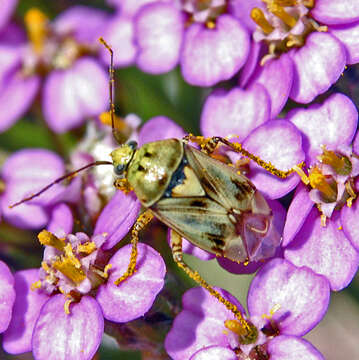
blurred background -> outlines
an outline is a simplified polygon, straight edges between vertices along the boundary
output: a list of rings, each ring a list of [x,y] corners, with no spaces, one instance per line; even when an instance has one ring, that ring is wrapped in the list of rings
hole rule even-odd
[[[203,102],[210,90],[191,86],[184,82],[178,68],[164,75],[154,76],[143,73],[135,67],[116,69],[115,76],[116,111],[121,117],[131,113],[137,114],[144,122],[156,115],[165,115],[177,122],[185,131],[199,134],[199,119]],[[332,294],[330,308],[324,319],[306,338],[321,351],[327,360],[346,359],[359,359],[358,335],[359,331],[359,277],[357,276],[348,288],[341,292]],[[50,149],[62,155],[68,155],[85,132],[85,126],[56,136],[47,127],[42,115],[40,102],[38,98],[24,117],[8,130],[0,134],[0,166],[9,154],[22,148],[39,147]],[[42,249],[36,240],[37,232],[21,230],[3,222],[0,225],[0,258],[8,264],[13,271],[39,266],[42,259]],[[218,266],[216,260],[205,262],[188,255],[186,257],[189,264],[200,272],[209,283],[222,287],[238,297],[242,304],[246,304],[246,295],[252,275],[231,275]],[[23,0],[18,3],[14,19],[17,23],[22,24],[25,13],[32,7],[37,7],[51,19],[55,18],[58,14],[74,5],[82,5],[99,8],[110,13],[114,11],[104,0],[71,1]],[[110,336],[105,336],[95,359],[117,359],[140,360],[141,354],[134,352],[121,350],[116,342]],[[335,85],[335,90],[345,93],[359,106],[359,68],[352,67],[346,70],[339,83]],[[192,286],[191,282],[175,269],[165,239],[166,229],[156,222],[148,231],[153,233],[155,227],[160,236],[156,237],[155,245],[165,257],[168,265],[184,283],[184,288]],[[32,359],[31,353],[11,357],[0,349],[0,359]],[[145,232],[142,237],[148,239]],[[153,247],[154,242],[149,241]]]

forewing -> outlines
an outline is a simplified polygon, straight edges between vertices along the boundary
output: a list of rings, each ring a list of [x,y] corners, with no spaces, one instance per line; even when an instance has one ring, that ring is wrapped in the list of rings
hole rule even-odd
[[[235,227],[228,218],[227,210],[222,206],[209,198],[203,197],[195,197],[191,198],[165,198],[160,200],[151,208],[158,219],[195,245],[210,252],[220,255],[224,255],[227,244],[233,239],[238,239],[238,235],[236,234]],[[240,250],[243,254],[243,259],[247,258],[244,248]]]
[[[251,200],[255,191],[254,185],[244,176],[239,174],[228,166],[219,161],[214,159],[202,152],[186,144],[185,151],[189,164],[192,168],[197,176],[206,193],[209,197],[225,207],[228,210],[233,209],[242,210],[251,210]]]

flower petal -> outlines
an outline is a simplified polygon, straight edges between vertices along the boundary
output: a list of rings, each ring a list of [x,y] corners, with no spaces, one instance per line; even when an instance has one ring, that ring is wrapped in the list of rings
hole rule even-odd
[[[66,70],[58,70],[51,72],[45,81],[43,92],[43,110],[45,118],[50,128],[57,133],[61,133],[80,125],[84,122],[85,117],[98,115],[106,109],[108,105],[108,76],[102,67],[93,59],[84,57],[76,61],[72,67]]]
[[[5,351],[11,354],[19,354],[24,352],[31,351],[31,342],[34,326],[43,305],[50,297],[38,290],[30,291],[30,285],[39,280],[39,269],[30,269],[15,273],[14,277],[15,281],[15,287],[16,297],[13,310],[12,317],[9,327],[3,335],[3,347]]]
[[[352,22],[359,19],[359,4],[357,1],[349,0],[316,0],[314,8],[311,11],[311,15],[317,20],[325,24],[343,24]]]
[[[250,133],[254,129],[269,119],[270,111],[270,100],[266,89],[261,85],[254,85],[252,89],[248,90],[242,90],[237,86],[227,93],[219,92],[214,92],[207,98],[203,107],[201,118],[201,131],[205,137],[214,136],[221,136],[225,137],[229,135],[236,135],[235,141],[242,142]]]
[[[261,268],[252,281],[248,294],[248,310],[251,316],[261,316],[264,314],[270,315],[272,309],[279,306],[272,317],[281,334],[302,336],[318,324],[325,314],[329,305],[330,293],[329,284],[325,277],[316,274],[311,270],[305,267],[298,268],[285,259],[274,259]]]
[[[130,230],[137,218],[141,207],[141,205],[133,193],[126,195],[122,191],[117,191],[115,195],[102,211],[97,221],[94,232],[94,235],[101,234],[107,234],[106,241],[102,247],[104,250],[108,250],[118,243]]]
[[[233,0],[228,0],[228,12],[232,15],[240,20],[242,24],[246,26],[250,31],[250,32],[254,32],[257,27],[257,25],[252,19],[250,15],[251,11],[254,7],[265,9],[265,4],[260,0],[243,1]]]
[[[244,64],[248,56],[250,44],[247,30],[242,26],[240,22],[230,15],[222,15],[217,18],[215,29],[209,29],[204,25],[196,23],[191,24],[185,33],[184,43],[180,59],[181,67],[183,76],[186,81],[193,85],[204,86],[211,86],[222,80],[227,80],[233,76]]]
[[[47,227],[47,230],[54,234],[58,237],[64,237],[72,232],[73,225],[74,221],[72,213],[70,208],[64,203],[60,203],[53,208],[51,214],[51,219]]]
[[[294,73],[293,84],[290,95],[293,100],[300,103],[309,103],[318,95],[328,90],[331,85],[336,82],[344,70],[346,62],[346,55],[344,46],[334,37],[327,33],[314,32],[307,37],[305,45],[298,50],[293,50],[289,53],[294,63]]]
[[[149,73],[156,74],[167,72],[171,70],[177,65],[181,46],[184,20],[180,11],[173,5],[169,3],[155,2],[141,8],[135,19],[135,30],[136,38],[139,49],[136,61],[139,68],[144,71]]]
[[[309,196],[309,192],[304,184],[300,183],[297,187],[293,198],[288,210],[287,214],[286,221],[283,232],[283,239],[282,246],[286,246],[290,243],[301,228],[306,218],[310,212],[314,204]]]
[[[235,352],[230,349],[226,347],[220,346],[209,346],[198,351],[193,355],[191,356],[190,360],[219,360],[217,359],[226,360],[238,360],[238,358],[235,353]]]
[[[358,221],[359,217],[359,204],[356,200],[351,207],[346,206],[345,205],[341,211],[341,223],[343,227],[343,230],[346,236],[351,242],[358,252],[359,250],[359,225]]]
[[[250,88],[257,84],[263,85],[266,89],[270,97],[271,103],[271,111],[270,118],[273,119],[278,115],[286,103],[292,87],[293,79],[293,62],[289,55],[284,54],[276,59],[268,60],[263,66],[259,64],[248,86]]]
[[[285,250],[284,257],[297,266],[307,266],[315,271],[316,273],[324,275],[330,282],[331,290],[338,291],[346,287],[351,281],[357,270],[359,262],[359,255],[345,235],[341,227],[340,221],[333,216],[328,220],[325,227],[321,226],[321,221],[319,213],[317,209],[313,208],[301,229],[294,239]]]
[[[138,247],[138,254],[136,266],[136,272],[118,286],[113,283],[126,272],[129,263],[131,251],[131,245],[127,245],[116,252],[109,262],[113,266],[106,284],[100,286],[96,298],[102,308],[105,318],[111,321],[118,322],[125,322],[133,320],[144,315],[152,306],[158,293],[162,290],[166,269],[165,264],[161,256],[152,248],[139,242]]]
[[[179,360],[188,359],[199,350],[206,347],[219,345],[227,347],[232,344],[232,348],[239,344],[237,338],[233,333],[228,334],[228,330],[224,325],[225,320],[234,320],[234,315],[221,303],[204,289],[199,287],[189,289],[182,297],[183,309],[177,316],[174,321],[171,329],[167,335],[165,341],[165,348],[167,352],[173,360]],[[240,303],[230,294],[224,290],[216,288],[224,297],[237,306],[240,311],[244,314],[244,310]]]
[[[14,278],[8,267],[4,262],[0,261],[0,333],[4,332],[8,327],[11,319],[13,307],[15,300]]]
[[[28,109],[33,101],[40,85],[40,78],[36,76],[25,78],[18,73],[16,73],[7,80],[7,85],[0,93],[0,106],[1,110],[0,121],[0,133],[11,127]]]
[[[1,2],[0,22],[0,29],[2,29],[7,23],[9,19],[12,15],[17,5],[18,1],[19,0],[5,0]]]
[[[137,47],[135,43],[134,28],[133,19],[126,17],[117,15],[108,22],[102,36],[111,46],[114,53],[114,67],[121,67],[131,65],[135,60],[136,55],[137,51]],[[104,46],[100,50],[100,54],[103,61],[109,66],[110,60],[110,56],[108,51]]]
[[[74,359],[85,360],[90,359],[94,356],[100,344],[104,329],[104,321],[101,309],[96,300],[88,296],[83,296],[79,303],[70,304],[70,314],[66,314],[64,310],[64,306],[66,299],[61,293],[51,297],[49,301],[43,306],[35,326],[32,341],[32,348],[35,359],[39,360],[58,359],[56,360]]]
[[[254,130],[243,143],[243,147],[250,152],[265,161],[270,162],[278,169],[285,171],[300,163],[304,160],[304,153],[302,149],[302,142],[300,132],[286,120],[273,120],[267,122]],[[251,162],[250,179],[259,190],[271,199],[282,197],[294,188],[300,180],[298,176],[294,174],[285,179],[280,179],[271,174],[257,165]]]
[[[303,148],[307,155],[307,167],[317,161],[316,157],[322,153],[321,145],[324,145],[333,150],[343,145],[350,145],[354,137],[358,122],[358,113],[356,108],[351,99],[344,95],[339,93],[335,93],[328,98],[320,105],[314,104],[305,109],[298,109],[294,110],[288,114],[288,120],[294,123],[299,130],[304,134]]]
[[[73,35],[78,42],[88,44],[92,46],[97,43],[98,37],[103,36],[103,32],[109,17],[106,12],[93,8],[85,6],[73,6],[62,12],[53,22],[54,30],[57,34],[64,36]]]
[[[180,139],[184,137],[185,133],[183,129],[172,120],[170,118],[163,116],[157,116],[152,118],[145,123],[141,129],[139,133],[139,145],[141,146],[146,143],[165,139],[172,138],[176,138]]]
[[[322,354],[310,343],[307,340],[295,337],[296,336],[279,336],[272,339],[268,344],[268,353],[271,360],[295,360],[299,359],[312,360],[325,360]]]
[[[347,64],[355,64],[359,62],[359,21],[354,23],[335,26],[329,27],[329,32],[339,39],[345,47],[347,51],[347,61],[346,59]]]

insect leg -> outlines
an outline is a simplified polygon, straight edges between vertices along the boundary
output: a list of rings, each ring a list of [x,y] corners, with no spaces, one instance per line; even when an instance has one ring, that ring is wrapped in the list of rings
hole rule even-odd
[[[115,281],[115,285],[118,285],[129,277],[134,274],[136,265],[138,251],[137,250],[137,244],[139,240],[139,232],[152,220],[153,216],[151,210],[147,210],[140,215],[133,227],[131,234],[132,235],[131,242],[132,247],[131,252],[130,260],[127,271],[119,278]]]
[[[229,147],[234,151],[243,155],[257,163],[260,166],[272,174],[280,178],[284,178],[288,177],[291,173],[297,172],[301,177],[304,181],[305,174],[302,169],[305,163],[303,162],[286,171],[279,170],[272,164],[263,160],[257,156],[244,149],[240,143],[233,143],[222,137],[214,137],[206,138],[199,136],[187,135],[184,139],[184,141],[192,141],[200,145],[202,151],[209,155],[213,152],[219,143],[221,143]]]
[[[198,272],[192,269],[184,262],[182,254],[182,237],[176,232],[172,229],[171,236],[171,245],[173,258],[177,265],[192,279],[205,289],[220,302],[226,306],[226,308],[232,312],[238,320],[242,327],[245,332],[246,337],[252,334],[253,330],[252,326],[244,319],[241,313],[236,306],[226,299],[203,279]]]

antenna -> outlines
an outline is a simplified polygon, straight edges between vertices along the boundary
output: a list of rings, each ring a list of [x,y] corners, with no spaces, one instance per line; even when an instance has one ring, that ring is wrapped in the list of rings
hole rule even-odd
[[[115,115],[114,94],[114,87],[115,83],[114,76],[113,53],[113,51],[109,44],[101,37],[99,39],[100,43],[104,45],[109,52],[110,54],[109,78],[109,92],[110,102],[109,100],[110,106],[110,116],[111,120],[112,132],[114,139],[118,142],[116,143],[121,144],[121,141],[118,136],[117,131],[114,124],[115,122]]]
[[[91,167],[101,165],[113,165],[113,163],[109,161],[96,161],[94,162],[86,165],[81,168],[74,171],[70,173],[64,175],[54,181],[46,186],[36,193],[23,199],[20,201],[10,205],[9,204],[9,208],[13,208],[21,204],[29,201],[36,197],[37,197],[46,191],[54,185],[68,178],[74,177],[80,172]]]

